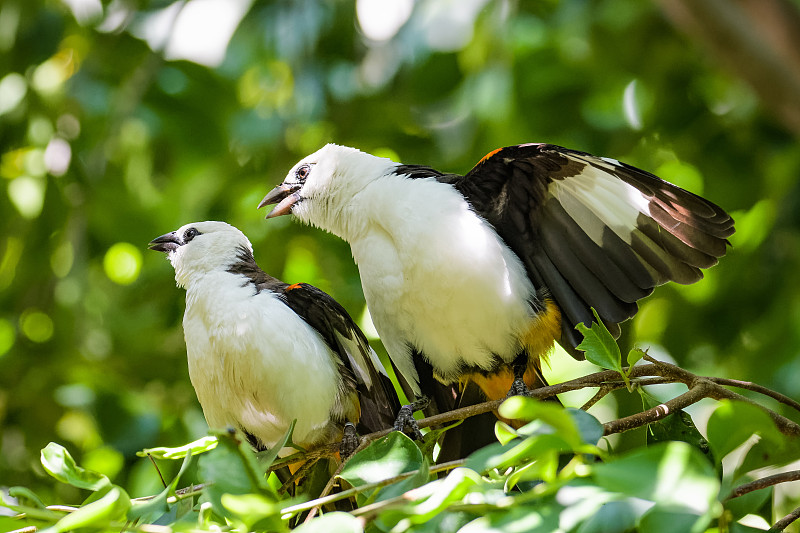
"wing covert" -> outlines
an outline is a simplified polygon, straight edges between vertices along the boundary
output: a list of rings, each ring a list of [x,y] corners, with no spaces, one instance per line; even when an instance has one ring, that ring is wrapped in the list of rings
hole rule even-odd
[[[287,305],[317,331],[334,353],[338,356],[343,379],[349,382],[350,387],[357,389],[361,407],[361,417],[359,425],[371,432],[392,427],[395,417],[400,406],[392,385],[382,364],[361,331],[344,308],[329,295],[316,287],[305,283],[285,285],[282,296]]]

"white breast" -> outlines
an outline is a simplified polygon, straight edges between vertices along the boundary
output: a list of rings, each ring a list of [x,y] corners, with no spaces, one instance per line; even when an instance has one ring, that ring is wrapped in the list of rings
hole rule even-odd
[[[303,445],[311,445],[324,436],[336,399],[339,380],[333,356],[321,338],[311,327],[267,290],[255,295],[253,285],[243,286],[243,277],[222,272],[205,276],[187,287],[187,305],[184,322],[190,377],[210,427],[223,429],[227,427],[242,428],[256,436],[267,446],[273,444],[286,433],[293,419],[297,420],[293,441]]]
[[[375,325],[387,349],[405,376],[416,376],[409,355],[409,344],[424,353],[442,378],[454,380],[461,364],[489,369],[495,354],[508,362],[514,359],[520,347],[519,336],[528,325],[532,311],[528,303],[534,291],[522,264],[485,221],[471,211],[463,197],[450,186],[431,179],[412,180],[388,175],[361,191],[354,207],[372,217],[363,234],[350,239],[352,251],[359,268],[366,299]]]

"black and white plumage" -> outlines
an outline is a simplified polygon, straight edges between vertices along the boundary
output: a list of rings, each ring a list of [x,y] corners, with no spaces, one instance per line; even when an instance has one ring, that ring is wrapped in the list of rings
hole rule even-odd
[[[541,356],[547,354],[555,339],[577,358],[583,357],[576,347],[582,339],[574,325],[593,322],[592,306],[612,332],[619,333],[618,324],[636,314],[638,301],[664,282],[693,283],[702,277],[701,269],[713,266],[726,251],[727,239],[734,231],[734,221],[719,206],[643,171],[620,162],[548,144],[526,144],[498,149],[485,156],[467,175],[446,174],[424,166],[403,165],[342,146],[328,145],[300,161],[259,206],[278,203],[268,217],[291,213],[302,221],[332,232],[350,243],[373,320],[392,359],[413,392],[429,394],[420,388],[420,362],[430,363],[437,379],[444,383],[474,381],[493,399],[506,393],[497,383],[510,383],[520,364],[527,370],[526,383],[531,384]]]
[[[256,449],[269,448],[285,435],[293,420],[297,420],[292,441],[306,448],[341,439],[343,426],[349,421],[365,433],[391,428],[400,405],[383,367],[361,331],[342,307],[330,296],[316,287],[303,283],[289,285],[263,272],[255,263],[251,243],[239,230],[223,222],[199,222],[185,225],[150,242],[150,249],[165,252],[174,268],[177,285],[186,289],[186,308],[183,321],[190,377],[209,426],[220,429],[231,427],[241,430]]]

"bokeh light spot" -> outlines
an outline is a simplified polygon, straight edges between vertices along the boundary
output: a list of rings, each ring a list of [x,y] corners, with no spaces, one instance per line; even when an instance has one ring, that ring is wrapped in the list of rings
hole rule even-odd
[[[8,186],[8,194],[13,204],[17,210],[24,218],[31,219],[37,218],[40,214],[43,207],[46,181],[41,178],[36,178],[29,176],[21,176],[12,180]]]
[[[11,322],[5,319],[0,319],[0,356],[2,356],[8,352],[15,342],[15,329],[11,323]]]
[[[407,21],[411,15],[414,4],[413,0],[357,0],[356,5],[356,13],[359,24],[365,36],[374,41],[385,41],[391,39]]]
[[[17,73],[10,73],[0,80],[0,116],[14,110],[22,102],[26,95],[27,91],[27,84],[24,77]]]
[[[104,257],[103,266],[107,277],[117,284],[126,285],[133,283],[138,277],[141,269],[142,259],[142,255],[138,248],[129,243],[124,242],[120,242],[111,246]]]
[[[24,311],[20,319],[20,324],[23,334],[32,341],[38,343],[43,343],[48,341],[52,337],[54,330],[54,325],[52,320],[48,315],[41,311],[34,308],[30,308]]]

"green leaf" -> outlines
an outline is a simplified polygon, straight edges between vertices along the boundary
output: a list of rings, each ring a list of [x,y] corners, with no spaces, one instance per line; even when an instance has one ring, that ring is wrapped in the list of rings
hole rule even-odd
[[[278,499],[267,484],[264,474],[259,470],[259,466],[253,451],[247,443],[240,441],[236,435],[225,433],[218,434],[219,442],[214,449],[200,456],[198,462],[198,471],[205,482],[209,484],[205,492],[216,513],[223,517],[228,516],[228,512],[221,503],[221,499],[224,494],[247,494],[251,493],[262,494]]]
[[[561,530],[559,526],[559,514],[553,506],[543,507],[526,506],[513,508],[506,511],[489,513],[474,520],[459,530],[459,533],[550,533]]]
[[[275,460],[278,456],[280,452],[291,440],[297,420],[295,418],[291,424],[285,435],[271,448],[266,451],[257,453],[256,455],[260,465],[266,470]]]
[[[521,481],[535,481],[554,482],[557,478],[560,454],[558,450],[544,444],[542,439],[537,439],[536,443],[540,445],[540,450],[531,449],[531,456],[536,458],[516,469],[507,478],[503,489],[508,492]]]
[[[587,328],[583,323],[579,323],[575,326],[584,337],[583,341],[576,347],[580,350],[583,350],[588,361],[603,368],[619,371],[622,374],[621,353],[618,344],[611,334],[602,322],[596,310],[592,309],[596,321],[592,323],[591,328]]]
[[[565,441],[576,447],[582,445],[583,441],[572,416],[567,413],[563,407],[552,402],[546,402],[523,396],[512,396],[500,405],[498,412],[504,418],[531,421],[539,420],[553,428]],[[518,433],[525,435],[529,434],[530,428],[525,427],[518,429]]]
[[[604,437],[604,428],[602,423],[592,415],[578,408],[566,408],[565,411],[569,414],[578,430],[581,440],[585,443],[595,445]]]
[[[771,501],[774,487],[767,487],[762,489],[753,491],[738,497],[725,501],[724,504],[725,509],[731,513],[732,520],[737,520],[749,514],[760,514],[762,507],[768,500]],[[737,480],[737,486],[755,480],[754,476],[744,476]]]
[[[712,464],[715,464],[714,457],[707,441],[697,429],[690,415],[682,410],[678,410],[661,419],[648,424],[647,443],[652,444],[657,442],[676,441],[682,441],[696,448],[709,458]],[[650,409],[663,403],[643,390],[638,389],[645,409]]]
[[[759,407],[743,402],[738,402],[727,400],[721,400],[708,420],[707,431],[709,443],[716,457],[721,460],[732,451],[740,446],[755,434],[765,431],[769,431],[774,428],[774,424],[767,414]]]
[[[639,531],[645,531],[649,533],[673,533],[677,532],[696,533],[701,533],[705,531],[710,521],[710,517],[704,514],[693,513],[681,508],[675,509],[664,508],[662,505],[656,505],[643,515],[639,523]]]
[[[610,501],[602,505],[584,521],[580,524],[575,533],[615,533],[633,530],[639,518],[643,511],[641,504],[633,499],[623,499],[625,500]]]
[[[31,490],[25,487],[16,486],[8,489],[8,494],[19,502],[20,505],[24,505],[28,504],[37,508],[44,509],[46,506],[38,496]]]
[[[128,513],[128,520],[134,521],[138,520],[145,523],[153,523],[161,516],[170,511],[170,507],[167,501],[169,497],[175,496],[175,491],[180,479],[186,471],[192,462],[193,457],[190,450],[184,457],[184,460],[178,473],[171,481],[163,491],[148,501],[142,502],[132,502],[132,506]]]
[[[629,351],[627,358],[627,363],[630,368],[628,373],[630,374],[630,372],[634,365],[645,356],[647,352],[639,348],[634,348]]]
[[[722,400],[708,420],[708,440],[716,456],[720,459],[743,444],[755,434],[760,439],[749,449],[737,471],[746,472],[766,466],[776,466],[800,458],[800,439],[785,437],[777,428],[770,416],[760,407],[745,402]]]
[[[416,473],[405,479],[391,484],[380,489],[376,499],[376,502],[393,498],[415,488],[420,487],[430,481],[430,469],[427,460],[423,458],[423,463]]]
[[[86,489],[96,491],[107,487],[111,485],[110,481],[105,475],[79,467],[66,449],[58,444],[51,442],[41,452],[41,462],[45,470],[52,476],[60,481],[82,489]]]
[[[752,446],[737,469],[735,475],[736,477],[740,473],[744,473],[768,466],[775,467],[781,466],[794,461],[800,460],[800,440],[796,437],[790,437],[780,434],[780,441],[776,443],[770,439],[766,438],[762,434],[761,439]]]
[[[411,439],[401,432],[392,432],[386,436],[373,442],[366,448],[355,454],[347,463],[339,475],[343,479],[355,487],[388,479],[404,473],[418,470],[423,464],[423,457],[421,452]]]
[[[113,485],[97,491],[98,499],[82,506],[75,511],[65,516],[52,526],[44,531],[48,533],[60,533],[86,527],[107,527],[111,521],[123,519],[131,506],[131,500],[125,491],[120,487]]]
[[[500,443],[505,444],[519,437],[519,435],[515,429],[507,424],[503,422],[498,420],[495,425],[495,435]]]
[[[713,468],[706,458],[696,449],[683,442],[670,442],[652,446],[645,449],[638,449],[602,464],[592,466],[592,477],[599,486],[618,493],[657,502],[663,506],[670,505],[691,511],[697,514],[704,514],[713,506],[719,491],[720,483]]]
[[[136,453],[138,457],[146,457],[151,456],[156,459],[164,459],[173,460],[182,459],[190,454],[195,456],[213,449],[217,446],[218,440],[216,436],[206,436],[187,444],[179,447],[160,447],[145,449]]]
[[[222,494],[221,503],[230,513],[226,515],[241,526],[237,528],[241,531],[262,530],[273,531],[288,530],[288,524],[281,517],[281,510],[286,506],[286,502],[281,502],[267,497],[262,494]]]
[[[331,512],[310,521],[299,526],[293,530],[296,533],[360,533],[364,531],[363,522],[359,519],[347,513],[341,512]]]
[[[429,492],[415,502],[410,503],[408,507],[404,510],[405,520],[412,524],[419,524],[424,523],[443,511],[454,502],[460,502],[475,486],[483,483],[482,478],[475,472],[464,467],[454,469],[444,478],[429,483],[424,486]]]

